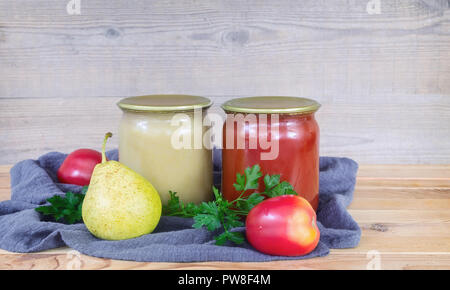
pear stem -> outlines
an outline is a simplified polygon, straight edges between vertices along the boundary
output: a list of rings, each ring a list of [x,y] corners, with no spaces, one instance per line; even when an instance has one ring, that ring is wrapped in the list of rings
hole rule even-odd
[[[105,153],[106,143],[108,139],[108,138],[112,137],[112,133],[111,132],[107,132],[109,133],[106,133],[104,139],[102,149],[102,163],[105,163],[106,161],[106,155]]]

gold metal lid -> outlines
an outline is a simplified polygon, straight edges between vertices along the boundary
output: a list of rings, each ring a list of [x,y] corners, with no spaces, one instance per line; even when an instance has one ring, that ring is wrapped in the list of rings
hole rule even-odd
[[[195,108],[199,108],[206,109],[212,105],[212,101],[209,99],[204,97],[188,95],[147,95],[143,96],[130,97],[120,100],[117,104],[121,109],[126,110],[137,111],[158,112],[185,111],[194,110]]]
[[[320,104],[312,99],[298,97],[278,96],[262,96],[258,97],[249,97],[233,99],[226,102],[221,107],[227,112],[253,113],[282,114],[303,114],[315,112],[320,108]]]

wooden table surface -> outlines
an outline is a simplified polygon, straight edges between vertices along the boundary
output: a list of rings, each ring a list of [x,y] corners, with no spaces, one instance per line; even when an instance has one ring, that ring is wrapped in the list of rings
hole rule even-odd
[[[258,263],[209,262],[203,263],[144,263],[95,258],[80,254],[68,248],[63,248],[31,254],[12,253],[0,249],[0,269],[365,269],[369,268],[394,269],[450,269],[450,165],[364,165],[360,166],[354,200],[349,209],[351,214],[362,228],[362,237],[359,246],[352,249],[334,250],[326,257],[295,261],[282,261]],[[0,166],[0,200],[7,200],[10,196],[9,166]]]

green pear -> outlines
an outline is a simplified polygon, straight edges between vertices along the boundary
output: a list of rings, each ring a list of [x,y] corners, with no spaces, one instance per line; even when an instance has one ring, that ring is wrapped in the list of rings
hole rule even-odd
[[[155,228],[160,220],[162,208],[161,200],[159,194],[150,182],[140,175],[131,169],[116,161],[107,161],[105,154],[105,147],[107,139],[113,135],[107,132],[103,143],[102,154],[102,162],[96,165],[93,172],[88,190],[86,193],[82,207],[82,218],[88,230],[95,236],[102,239],[111,240],[117,240],[128,239],[151,233]]]

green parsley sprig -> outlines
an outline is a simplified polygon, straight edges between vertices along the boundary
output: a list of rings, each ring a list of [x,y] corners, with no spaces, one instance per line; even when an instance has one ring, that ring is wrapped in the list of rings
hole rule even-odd
[[[176,192],[169,192],[170,198],[167,204],[163,206],[163,215],[185,217],[194,219],[193,228],[205,228],[210,231],[214,231],[222,229],[222,233],[214,237],[217,245],[222,245],[229,241],[238,244],[243,243],[245,239],[242,233],[230,231],[232,228],[244,226],[243,217],[247,216],[251,209],[267,197],[272,197],[291,194],[297,195],[292,186],[286,181],[280,182],[280,175],[265,175],[263,179],[264,185],[264,191],[260,193],[256,192],[247,195],[248,190],[257,190],[259,186],[259,179],[263,176],[259,164],[245,169],[243,174],[238,173],[236,176],[236,183],[232,184],[240,194],[238,198],[232,201],[226,200],[216,187],[213,187],[215,200],[197,205],[193,203],[183,203],[178,197]]]
[[[88,187],[84,186],[82,189],[81,193],[67,192],[64,197],[56,195],[46,200],[50,203],[50,205],[37,207],[35,210],[43,215],[52,217],[55,221],[60,222],[64,222],[70,224],[82,221],[81,211],[84,198]]]

